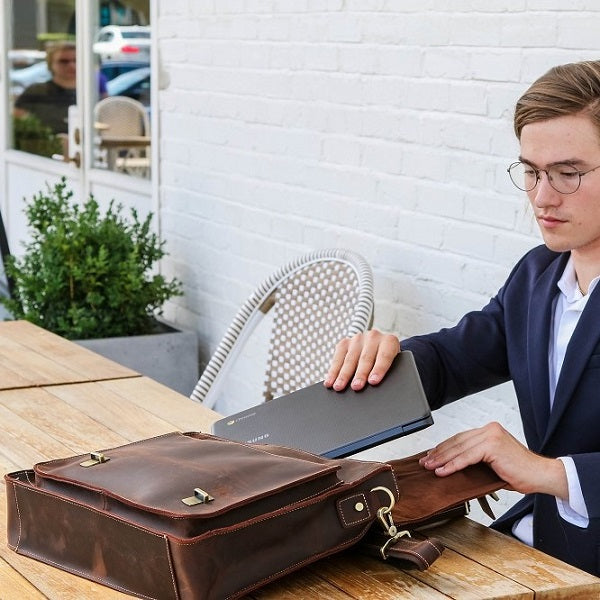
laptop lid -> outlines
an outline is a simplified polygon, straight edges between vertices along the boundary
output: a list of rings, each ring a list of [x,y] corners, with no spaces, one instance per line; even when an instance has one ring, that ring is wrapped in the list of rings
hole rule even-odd
[[[357,393],[348,387],[340,393],[324,387],[321,382],[221,419],[213,424],[213,433],[218,436],[233,440],[251,443],[266,443],[296,448],[331,458],[344,457],[411,433],[431,425],[433,421],[412,353],[404,350],[395,359],[383,381],[377,386],[367,386]]]

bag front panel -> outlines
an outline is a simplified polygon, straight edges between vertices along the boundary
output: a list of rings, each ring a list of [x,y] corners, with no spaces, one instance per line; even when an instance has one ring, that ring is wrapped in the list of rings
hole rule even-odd
[[[107,514],[35,488],[27,483],[6,479],[9,514],[9,544],[16,552],[110,587],[133,594],[164,600],[177,600],[176,582],[174,581],[166,536],[150,532],[135,525],[126,523]]]
[[[214,531],[196,540],[170,539],[172,557],[182,600],[221,600],[241,597],[249,592],[317,560],[351,546],[360,540],[373,524],[378,505],[369,507],[367,503],[373,487],[384,486],[394,491],[393,474],[388,470],[378,472],[358,485],[347,486],[346,493],[330,493],[327,498],[317,498],[237,526]],[[343,517],[338,509],[345,497],[359,497],[365,501],[364,514],[355,524],[348,524],[350,519]]]

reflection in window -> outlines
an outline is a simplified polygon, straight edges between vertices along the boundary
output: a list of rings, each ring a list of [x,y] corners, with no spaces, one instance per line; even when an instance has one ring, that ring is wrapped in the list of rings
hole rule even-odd
[[[33,0],[21,0],[12,4],[12,28],[13,44],[8,56],[9,80],[9,96],[13,119],[13,148],[48,157],[63,154],[68,130],[67,115],[69,106],[76,103],[76,58],[74,28],[75,0],[48,1],[42,11],[41,4]]]
[[[19,0],[12,3],[12,47],[8,55],[10,107],[13,118],[13,148],[44,156],[68,159],[67,140],[69,136],[68,107],[77,104],[76,76],[75,23],[76,0]],[[149,143],[151,30],[149,24],[149,0],[97,0],[97,32],[90,41],[95,69],[95,80],[92,87],[95,131],[94,166],[143,177],[150,176]],[[116,119],[117,105],[123,114]]]
[[[150,79],[151,29],[147,23],[148,5],[140,11],[141,2],[121,3],[121,11],[115,10],[114,3],[110,12],[106,3],[101,7],[99,28],[94,39],[93,52],[106,79],[106,97],[96,104],[94,110],[94,121],[96,130],[97,150],[94,155],[94,166],[140,177],[150,177]]]

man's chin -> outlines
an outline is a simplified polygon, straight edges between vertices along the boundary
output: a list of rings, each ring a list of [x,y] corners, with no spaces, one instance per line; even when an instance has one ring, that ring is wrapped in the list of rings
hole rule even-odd
[[[573,244],[569,240],[561,239],[556,236],[546,235],[542,235],[545,244],[547,248],[555,252],[564,252],[569,251],[573,249]]]

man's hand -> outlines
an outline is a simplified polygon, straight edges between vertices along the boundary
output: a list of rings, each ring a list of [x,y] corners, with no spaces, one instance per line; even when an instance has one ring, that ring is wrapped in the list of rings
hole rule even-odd
[[[498,423],[493,422],[482,427],[460,433],[443,442],[430,451],[420,461],[425,468],[432,470],[439,476],[446,476],[478,462],[485,462],[514,490],[521,493],[545,493],[568,501],[568,484],[563,464],[560,460],[543,457],[531,451],[508,432]]]
[[[372,385],[380,383],[400,349],[400,343],[396,336],[389,334],[384,334],[376,330],[371,330],[366,333],[343,339],[337,344],[330,368],[324,382],[324,385],[337,391],[342,391],[351,380],[351,389],[356,390],[363,389],[367,382]]]

